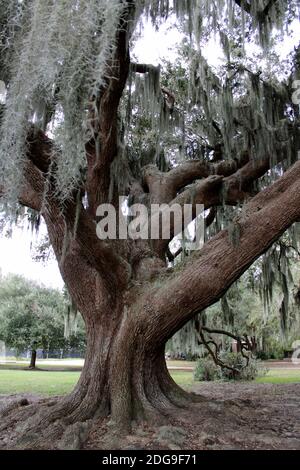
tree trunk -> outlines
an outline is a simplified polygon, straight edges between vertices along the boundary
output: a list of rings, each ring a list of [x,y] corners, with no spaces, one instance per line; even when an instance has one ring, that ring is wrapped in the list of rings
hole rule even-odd
[[[35,369],[36,367],[36,359],[37,353],[36,349],[32,349],[31,354],[31,358],[29,368],[31,369]]]
[[[96,321],[87,312],[85,316],[87,339],[87,348],[84,366],[79,380],[73,392],[64,398],[60,404],[57,414],[52,412],[52,419],[57,419],[64,415],[70,424],[101,416],[106,416],[110,415],[112,424],[116,426],[119,432],[129,432],[132,421],[154,420],[163,422],[165,416],[176,406],[183,406],[186,402],[187,394],[177,386],[169,374],[164,357],[164,344],[150,344],[147,339],[147,329],[141,320],[143,315],[136,317],[133,312],[124,307],[122,320],[118,322],[111,322]],[[109,312],[112,319],[119,317],[119,312]]]

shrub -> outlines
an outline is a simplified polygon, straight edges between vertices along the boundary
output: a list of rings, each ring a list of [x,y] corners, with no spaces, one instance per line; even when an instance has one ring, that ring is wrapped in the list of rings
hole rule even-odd
[[[197,361],[196,366],[194,372],[194,380],[197,381],[213,381],[217,379],[218,377],[218,368],[215,364],[212,359],[207,357],[208,358],[202,358]]]
[[[240,372],[235,372],[229,369],[216,366],[211,357],[202,358],[198,360],[194,372],[194,381],[212,381],[220,379],[225,381],[236,380],[250,381],[255,379],[256,377],[265,375],[267,372],[267,368],[261,366],[258,360],[251,357],[247,366],[246,365],[246,360],[241,353],[234,353],[225,351],[220,354],[220,358],[223,363],[235,369]]]
[[[271,359],[280,360],[284,359],[284,347],[280,345],[273,344],[271,348],[269,350],[265,351],[257,351],[257,355],[256,353],[257,358],[261,359],[262,360],[266,360]]]
[[[266,375],[267,369],[262,367],[256,359],[250,357],[248,365],[245,357],[240,353],[234,353],[224,351],[226,352],[221,353],[220,358],[223,363],[235,369],[240,372],[235,372],[229,369],[225,368],[219,368],[219,377],[224,380],[239,380],[250,381],[254,379],[259,376]]]

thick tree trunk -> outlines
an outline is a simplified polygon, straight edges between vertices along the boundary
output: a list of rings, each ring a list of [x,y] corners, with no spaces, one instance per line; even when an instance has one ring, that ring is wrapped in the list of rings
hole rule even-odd
[[[90,316],[86,314],[87,348],[84,367],[77,385],[71,394],[65,397],[60,405],[56,418],[60,418],[62,414],[67,417],[68,423],[72,423],[102,416],[110,416],[112,424],[120,431],[129,432],[132,421],[155,420],[155,422],[162,421],[175,406],[183,406],[186,402],[187,394],[177,386],[170,376],[166,366],[164,354],[164,344],[149,344],[147,340],[147,328],[143,328],[141,317],[133,321],[133,313],[125,308],[120,323],[87,320]],[[112,319],[115,312],[110,312]]]
[[[132,420],[160,419],[175,405],[183,405],[187,394],[178,387],[170,376],[165,363],[164,349],[168,336],[153,338],[152,331],[152,317],[144,302],[145,294],[142,283],[130,284],[124,290],[124,277],[127,271],[115,265],[117,261],[111,257],[103,272],[99,273],[105,252],[96,268],[92,263],[93,259],[87,258],[84,243],[88,243],[86,230],[78,226],[77,238],[70,241],[68,248],[64,254],[62,249],[65,227],[56,211],[52,214],[49,210],[45,217],[51,241],[60,266],[60,270],[71,295],[83,317],[86,325],[87,347],[84,367],[80,379],[72,393],[64,398],[51,414],[51,420],[62,418],[70,423],[87,420],[102,415],[111,417],[111,421],[121,430],[129,431]]]
[[[31,369],[35,369],[36,367],[36,363],[37,351],[34,349],[32,349],[31,354],[31,358],[29,368]]]

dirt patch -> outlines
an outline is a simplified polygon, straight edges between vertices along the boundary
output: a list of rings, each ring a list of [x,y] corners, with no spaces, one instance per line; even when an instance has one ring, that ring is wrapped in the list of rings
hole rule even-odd
[[[203,396],[206,400],[201,403],[193,404],[189,409],[181,410],[176,413],[177,418],[172,418],[172,426],[156,428],[146,425],[142,428],[138,428],[132,435],[121,441],[116,438],[111,444],[105,439],[107,429],[104,423],[100,426],[94,425],[87,442],[84,448],[113,449],[182,449],[186,450],[237,449],[300,449],[300,384],[259,384],[203,383],[193,387],[192,391]],[[178,429],[182,430],[181,439],[178,439]]]
[[[125,438],[112,433],[107,419],[90,422],[90,430],[88,438],[82,446],[86,449],[123,449],[170,450],[251,449],[300,449],[300,384],[201,383],[193,387],[193,392],[201,395],[203,399],[201,403],[192,404],[189,408],[178,410],[164,426],[156,426],[147,424],[134,426],[133,433]],[[19,407],[27,407],[25,400],[32,404],[38,402],[41,398],[34,395],[23,394],[11,396],[0,396],[0,411],[17,401]],[[7,433],[0,433],[0,448],[9,448],[9,438]]]

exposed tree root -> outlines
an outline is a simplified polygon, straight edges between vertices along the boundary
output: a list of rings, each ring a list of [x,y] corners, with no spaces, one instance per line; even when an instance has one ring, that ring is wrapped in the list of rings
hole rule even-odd
[[[109,434],[115,438],[119,438],[130,433],[132,424],[136,427],[145,424],[159,426],[169,424],[174,413],[178,413],[178,406],[187,408],[193,397],[179,388],[170,395],[163,393],[157,383],[153,383],[137,395],[133,401],[132,415],[129,422],[122,422],[111,419],[107,399],[100,401],[91,400],[91,396],[87,393],[82,399],[76,391],[62,399],[61,398],[41,399],[40,401],[31,403],[26,399],[11,400],[7,405],[0,410],[1,417],[0,434],[0,448],[11,449],[78,449],[82,448],[95,421],[101,417],[108,420],[108,426]],[[199,396],[197,401],[202,400]]]

